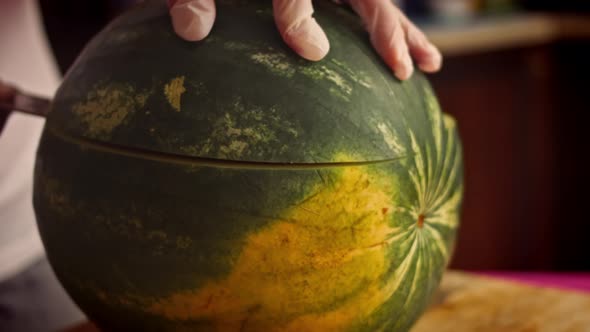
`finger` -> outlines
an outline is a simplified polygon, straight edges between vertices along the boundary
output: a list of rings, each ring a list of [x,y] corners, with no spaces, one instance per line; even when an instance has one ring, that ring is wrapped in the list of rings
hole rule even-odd
[[[181,38],[190,41],[198,41],[204,39],[211,31],[215,18],[216,12],[214,0],[167,0],[174,30]]]
[[[402,24],[406,32],[408,47],[411,54],[420,69],[426,72],[435,72],[441,69],[442,63],[442,56],[440,52],[427,38],[422,31],[417,28],[414,24],[404,17],[402,20]]]
[[[393,70],[396,76],[402,80],[408,79],[412,75],[414,68],[410,56],[406,38],[406,33],[401,21],[403,14],[394,6],[390,0],[351,0],[350,5],[359,15],[363,21],[369,33],[372,44],[385,61]]]
[[[316,61],[321,60],[329,52],[329,42],[323,30],[312,16],[313,12],[312,0],[273,0],[273,9],[276,25],[284,41],[297,53],[304,58],[309,60]]]

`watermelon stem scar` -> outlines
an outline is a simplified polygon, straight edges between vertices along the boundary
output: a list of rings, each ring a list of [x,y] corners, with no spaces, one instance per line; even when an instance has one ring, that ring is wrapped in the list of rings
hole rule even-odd
[[[417,225],[419,228],[423,228],[425,219],[425,216],[422,214],[421,214],[418,216]]]

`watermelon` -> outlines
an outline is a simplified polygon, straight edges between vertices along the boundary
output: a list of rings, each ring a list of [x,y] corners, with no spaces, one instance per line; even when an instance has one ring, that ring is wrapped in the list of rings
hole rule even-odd
[[[198,43],[185,42],[174,34],[164,1],[155,0],[143,2],[112,22],[90,42],[68,72],[52,104],[38,149],[34,187],[34,205],[41,235],[52,267],[69,294],[94,323],[108,331],[407,331],[428,304],[451,257],[459,221],[463,185],[461,147],[454,119],[442,113],[427,79],[418,72],[408,81],[399,82],[373,49],[357,17],[345,7],[318,1],[315,16],[330,38],[331,50],[324,60],[312,63],[299,57],[284,44],[275,27],[269,1],[217,1],[217,20],[210,36]]]

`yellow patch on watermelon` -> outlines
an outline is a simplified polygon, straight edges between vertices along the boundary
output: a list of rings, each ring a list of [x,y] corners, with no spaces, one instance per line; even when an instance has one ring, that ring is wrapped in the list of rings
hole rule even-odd
[[[37,185],[40,189],[40,192],[44,195],[45,199],[48,203],[48,206],[54,211],[63,216],[71,216],[76,214],[76,208],[70,196],[67,192],[64,185],[61,180],[54,178],[48,177],[45,175],[38,176]]]
[[[393,193],[390,177],[385,181],[363,167],[351,167],[332,171],[339,174],[334,184],[320,186],[305,200],[287,211],[283,219],[277,220],[261,230],[247,236],[244,247],[231,272],[225,279],[208,283],[198,290],[181,291],[160,299],[155,299],[145,306],[148,312],[175,320],[208,320],[219,330],[302,331],[332,331],[341,330],[354,323],[356,319],[366,317],[391,296],[391,290],[384,290],[382,281],[390,266],[387,256],[387,248],[399,231],[391,226]]]
[[[285,54],[277,52],[259,52],[251,55],[250,57],[253,61],[266,67],[274,73],[282,76],[291,77],[295,74],[295,70],[289,62],[288,58]]]
[[[90,137],[97,138],[108,138],[113,130],[123,123],[128,114],[132,113],[144,106],[150,92],[138,92],[136,88],[129,84],[112,83],[110,84],[99,85],[89,92],[85,101],[77,103],[72,107],[72,111],[87,127],[87,132]]]
[[[164,93],[169,103],[176,111],[180,111],[181,107],[181,97],[184,92],[186,92],[186,88],[184,86],[185,76],[180,76],[172,79],[169,83],[164,86]]]

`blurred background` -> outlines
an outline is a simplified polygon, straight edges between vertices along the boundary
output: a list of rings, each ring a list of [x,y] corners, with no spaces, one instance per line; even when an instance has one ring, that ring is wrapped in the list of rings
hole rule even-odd
[[[471,270],[590,270],[590,164],[584,155],[590,151],[586,133],[590,108],[590,0],[406,0],[396,2],[427,34],[442,51],[445,61],[442,72],[429,76],[443,108],[457,119],[464,146],[466,191],[461,228],[452,267]],[[110,20],[134,2],[130,0],[81,1],[77,0],[40,0],[49,39],[62,71],[66,71],[86,42]]]

